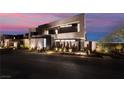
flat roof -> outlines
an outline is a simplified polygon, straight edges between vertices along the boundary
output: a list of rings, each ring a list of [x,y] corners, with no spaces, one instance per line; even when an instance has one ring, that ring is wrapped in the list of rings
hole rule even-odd
[[[83,21],[84,17],[84,14],[78,14],[80,15],[76,15],[72,17],[59,20],[45,24],[37,26],[40,28],[40,27],[43,28],[48,28],[55,27],[65,24],[77,23],[82,21],[83,23],[84,19]]]

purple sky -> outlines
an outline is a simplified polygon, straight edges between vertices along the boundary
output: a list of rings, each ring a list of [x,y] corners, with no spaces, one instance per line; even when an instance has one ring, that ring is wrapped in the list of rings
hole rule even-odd
[[[0,33],[4,33],[15,34],[28,32],[28,28],[37,27],[38,25],[47,23],[58,20],[65,18],[67,18],[78,14],[76,13],[0,13]],[[86,23],[87,29],[86,27],[88,39],[91,40],[99,40],[106,36],[106,35],[119,28],[124,27],[124,14],[122,13],[118,14],[118,13],[100,13],[90,13],[86,14]]]
[[[86,14],[86,25],[87,35],[89,40],[99,40],[103,38],[107,35],[113,31],[115,31],[119,29],[120,28],[124,27],[124,13],[90,13]]]
[[[66,18],[76,15],[76,13],[0,13],[0,33],[4,33],[15,34],[21,33],[28,32],[28,28],[33,28],[38,26],[39,25],[47,23],[58,20],[65,18]]]

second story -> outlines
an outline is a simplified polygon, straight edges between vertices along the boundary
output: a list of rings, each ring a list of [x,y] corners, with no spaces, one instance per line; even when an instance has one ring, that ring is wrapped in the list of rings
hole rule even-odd
[[[80,14],[80,15],[73,16],[73,17],[60,20],[46,24],[40,25],[36,28],[36,32],[39,33],[37,34],[42,36],[45,35],[50,35],[55,37],[56,38],[54,39],[59,38],[70,38],[68,37],[72,38],[76,37],[74,38],[85,38],[85,33],[84,18],[84,14]],[[58,36],[56,37],[54,36]]]

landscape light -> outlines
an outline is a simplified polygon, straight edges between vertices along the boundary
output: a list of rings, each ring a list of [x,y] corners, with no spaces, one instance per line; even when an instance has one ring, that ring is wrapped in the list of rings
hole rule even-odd
[[[72,52],[72,49],[69,49],[69,52]]]
[[[105,48],[104,51],[104,53],[108,53],[109,52],[108,48]]]
[[[62,48],[61,49],[60,47],[59,52],[62,52]]]
[[[55,48],[55,51],[58,51],[58,48]]]
[[[81,56],[86,55],[88,54],[85,52],[75,52],[75,55],[83,55]]]
[[[99,46],[97,46],[96,50],[97,52],[101,52],[102,48]]]
[[[56,52],[53,51],[47,51],[47,54],[52,54]]]
[[[119,50],[122,49],[122,45],[117,45],[116,48],[117,49]]]

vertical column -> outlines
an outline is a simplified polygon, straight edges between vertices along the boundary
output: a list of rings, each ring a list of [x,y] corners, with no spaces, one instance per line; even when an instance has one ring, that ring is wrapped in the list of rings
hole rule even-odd
[[[46,48],[46,42],[47,44],[46,39],[47,38],[44,38],[43,41],[43,47]]]
[[[55,29],[55,39],[58,39],[58,29]]]
[[[77,32],[80,32],[80,24],[78,22],[77,27]]]

